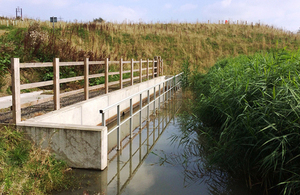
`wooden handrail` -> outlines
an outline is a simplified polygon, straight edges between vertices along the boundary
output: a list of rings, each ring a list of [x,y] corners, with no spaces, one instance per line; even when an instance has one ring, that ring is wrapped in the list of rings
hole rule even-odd
[[[140,59],[139,61],[132,60],[128,61],[124,61],[121,59],[118,61],[110,61],[107,59],[104,61],[91,61],[87,58],[84,59],[84,61],[74,62],[60,62],[58,58],[54,58],[53,62],[33,63],[20,63],[18,58],[12,58],[11,62],[12,78],[12,94],[13,100],[12,104],[13,116],[13,122],[16,124],[21,121],[21,109],[26,107],[42,103],[46,101],[51,101],[53,98],[54,104],[54,109],[56,110],[60,109],[60,98],[63,97],[83,92],[86,100],[89,98],[89,91],[100,88],[105,88],[105,93],[108,93],[110,85],[120,84],[120,89],[123,88],[123,82],[129,82],[133,86],[134,81],[138,79],[140,83],[144,78],[149,79],[149,75],[153,78],[157,76],[162,75],[163,71],[162,63],[164,63],[160,57],[156,57],[155,59],[149,60],[150,59],[144,60]],[[45,67],[53,67],[53,80],[32,83],[20,84],[20,68],[43,68]],[[21,105],[20,100],[20,90],[41,87],[48,86],[53,84],[53,90],[54,96],[48,98],[27,103]],[[84,66],[84,75],[61,79],[59,75],[59,69],[64,66]],[[70,91],[71,92],[60,93],[60,84],[70,82],[77,81],[79,80],[84,80],[84,88],[82,89]],[[89,74],[89,65],[104,65],[105,72],[97,74]],[[94,86],[89,86],[89,79],[96,78],[100,77],[105,77],[105,83],[100,85]],[[119,65],[119,72],[109,72],[109,65],[112,64]],[[120,79],[117,81],[113,81],[109,82],[109,75],[120,75]],[[130,70],[124,70],[124,65],[130,64]],[[122,75],[130,73],[130,78],[124,79]],[[138,69],[134,69],[135,64],[139,65]],[[139,72],[137,76],[133,76],[135,72]],[[142,66],[144,62],[146,65]]]

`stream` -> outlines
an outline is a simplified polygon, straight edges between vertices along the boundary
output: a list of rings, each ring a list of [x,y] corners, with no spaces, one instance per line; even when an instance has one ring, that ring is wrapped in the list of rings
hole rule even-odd
[[[67,191],[53,192],[54,195],[79,194],[77,195],[115,195],[119,194],[126,195],[164,195],[168,194],[177,195],[187,194],[192,195],[218,195],[222,194],[227,195],[249,195],[256,194],[247,189],[244,182],[231,179],[228,174],[218,170],[205,170],[201,161],[196,157],[187,154],[184,146],[178,140],[173,139],[181,134],[178,114],[182,103],[181,92],[178,92],[175,98],[163,104],[155,116],[151,114],[150,121],[143,122],[143,129],[136,128],[133,133],[134,137],[130,140],[125,138],[122,143],[123,149],[119,151],[113,149],[109,154],[109,165],[104,171],[75,169],[73,170],[76,181],[76,187]]]

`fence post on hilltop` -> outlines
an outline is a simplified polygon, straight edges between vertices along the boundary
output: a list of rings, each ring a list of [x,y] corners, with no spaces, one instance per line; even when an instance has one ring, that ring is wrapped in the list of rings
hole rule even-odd
[[[53,82],[54,90],[53,88],[54,96],[54,109],[56,110],[60,109],[60,91],[59,74],[59,58],[54,58],[53,63]]]
[[[147,71],[147,77],[146,77],[148,81],[149,79],[149,59],[147,59],[147,68],[146,73]]]
[[[142,59],[140,59],[139,73],[139,81],[141,84],[142,80]]]
[[[123,87],[123,60],[121,57],[120,62],[120,73],[119,71],[120,77],[120,83],[119,81],[120,85],[120,89],[124,88]]]
[[[12,79],[12,105],[13,123],[16,124],[20,122],[21,122],[21,114],[20,95],[20,75],[19,58],[12,58],[11,61]]]
[[[85,100],[88,100],[89,98],[89,58],[85,58],[84,61],[84,92]]]
[[[105,94],[109,93],[108,92],[108,86],[109,78],[108,80],[109,76],[108,74],[109,70],[109,64],[108,63],[109,59],[107,58],[106,57],[105,66]]]
[[[133,77],[133,76],[134,62],[132,58],[131,61],[131,84],[132,86],[134,82]]]

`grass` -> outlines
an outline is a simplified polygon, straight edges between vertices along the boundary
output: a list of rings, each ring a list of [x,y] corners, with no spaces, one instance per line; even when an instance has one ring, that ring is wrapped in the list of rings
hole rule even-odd
[[[205,75],[198,72],[192,72],[185,84],[191,88],[194,93],[195,102],[191,104],[191,111],[185,120],[188,132],[197,132],[200,138],[209,164],[220,167],[235,175],[242,175],[247,181],[250,188],[258,185],[271,193],[278,191],[282,194],[300,194],[300,168],[299,163],[300,151],[299,143],[300,135],[300,80],[299,76],[300,72],[300,51],[291,52],[284,49],[268,53],[261,53],[249,56],[243,55],[233,58],[228,58],[217,62]]]
[[[24,134],[11,127],[4,126],[0,128],[0,194],[46,194],[53,190],[58,190],[66,188],[70,184],[69,180],[70,176],[67,165],[64,162],[55,160],[48,150],[44,150],[34,147],[24,136]]]
[[[261,50],[269,50],[275,47],[282,48],[286,46],[292,49],[298,48],[299,42],[299,36],[283,30],[260,24],[251,25],[239,24],[226,24],[186,23],[157,23],[149,24],[141,23],[137,24],[133,23],[75,23],[57,22],[55,34],[53,35],[51,23],[46,21],[40,21],[25,19],[12,26],[12,24],[8,26],[6,20],[0,20],[0,27],[8,32],[0,38],[6,42],[19,47],[15,48],[17,55],[23,61],[51,61],[54,56],[58,57],[63,61],[75,61],[82,60],[86,55],[92,60],[101,60],[108,57],[112,60],[118,60],[122,57],[125,60],[133,58],[136,59],[151,59],[155,56],[161,56],[165,60],[166,70],[169,74],[173,74],[178,73],[181,62],[188,57],[190,57],[190,61],[199,65],[199,69],[212,66],[221,57],[242,54],[251,54]]]

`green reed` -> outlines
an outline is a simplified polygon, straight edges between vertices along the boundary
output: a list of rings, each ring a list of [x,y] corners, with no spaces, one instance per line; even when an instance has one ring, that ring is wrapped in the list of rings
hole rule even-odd
[[[245,177],[250,187],[260,185],[266,190],[279,191],[283,194],[300,194],[300,166],[299,162],[300,154],[299,142],[300,138],[300,80],[299,76],[300,70],[300,52],[290,52],[286,50],[274,52],[249,56],[242,55],[238,57],[225,59],[218,62],[205,75],[194,71],[190,77],[190,87],[193,92],[195,101],[191,104],[191,111],[187,120],[189,132],[197,132],[202,143],[203,150],[210,164],[215,165],[227,170],[234,175],[241,175]]]

